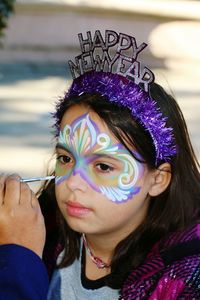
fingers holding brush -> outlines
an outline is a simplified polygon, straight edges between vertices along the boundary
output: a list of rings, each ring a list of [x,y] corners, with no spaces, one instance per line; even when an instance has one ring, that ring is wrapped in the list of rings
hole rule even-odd
[[[8,176],[0,176],[0,244],[8,244],[12,243],[20,245],[26,247],[37,253],[41,258],[44,245],[46,232],[45,229],[44,221],[37,198],[26,183],[20,182],[20,177],[16,174]]]

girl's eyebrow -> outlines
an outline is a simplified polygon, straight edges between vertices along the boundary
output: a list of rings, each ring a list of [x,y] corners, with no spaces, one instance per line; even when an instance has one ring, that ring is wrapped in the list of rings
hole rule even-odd
[[[91,155],[87,155],[87,158],[90,160],[100,159],[105,158],[110,159],[115,161],[119,161],[120,160],[111,155],[109,155],[105,153],[98,153],[100,154],[95,153],[91,153]],[[55,149],[61,149],[68,152],[68,153],[72,154],[72,153],[64,144],[58,143],[57,143],[55,147]]]
[[[68,153],[72,153],[71,152],[64,144],[58,143],[57,143],[55,147],[56,151],[57,149],[61,149],[68,152]]]
[[[105,158],[113,160],[117,162],[121,161],[119,159],[114,157],[114,156],[102,153],[100,154],[96,154],[96,153],[91,156],[94,156],[94,159],[100,159]]]

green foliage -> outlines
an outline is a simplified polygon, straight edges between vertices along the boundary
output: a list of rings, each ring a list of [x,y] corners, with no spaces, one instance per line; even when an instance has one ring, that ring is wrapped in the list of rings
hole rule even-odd
[[[10,14],[13,10],[14,1],[16,0],[0,0],[0,37],[2,34],[3,30],[6,26],[7,24],[7,20]]]

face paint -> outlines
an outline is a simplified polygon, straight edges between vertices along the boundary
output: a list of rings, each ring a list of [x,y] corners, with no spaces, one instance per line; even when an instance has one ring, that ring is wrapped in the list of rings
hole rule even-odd
[[[66,125],[62,131],[60,131],[58,142],[58,147],[63,148],[70,153],[73,157],[74,162],[73,165],[67,164],[61,164],[57,159],[56,168],[56,184],[58,184],[72,176],[78,174],[96,191],[101,193],[114,202],[120,203],[126,201],[136,194],[140,191],[140,187],[136,186],[136,183],[143,173],[143,166],[127,151],[123,145],[119,144],[114,144],[110,137],[105,133],[100,133],[98,126],[89,116],[89,114],[85,114],[78,118],[70,125]],[[112,161],[112,159],[117,162],[117,168],[112,169],[108,172],[100,172],[97,166],[104,165],[110,166],[109,160]],[[134,153],[138,158],[139,156],[135,151]],[[104,158],[106,158],[106,162],[104,162]]]

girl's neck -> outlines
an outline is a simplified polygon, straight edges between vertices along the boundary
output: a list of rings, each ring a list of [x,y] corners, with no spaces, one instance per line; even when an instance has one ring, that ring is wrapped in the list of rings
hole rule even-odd
[[[111,260],[116,246],[119,242],[120,240],[119,238],[115,239],[117,238],[105,235],[87,234],[85,235],[89,248],[90,246],[90,249],[94,255],[102,259],[104,262],[109,263],[110,263]]]
[[[85,236],[87,243],[89,247],[92,252],[92,254],[102,260],[102,261],[108,265],[111,263],[115,248],[119,242],[123,239],[128,235],[129,235],[129,232],[126,232],[126,234],[117,232],[117,234],[112,233],[110,234],[85,234]],[[110,274],[112,268],[108,267],[101,269],[102,268],[99,269],[96,264],[92,261],[91,257],[92,256],[87,253],[87,249],[85,252],[86,258],[85,273],[87,278],[93,280],[98,279],[106,275]]]
[[[88,252],[92,252],[93,253],[85,256],[91,261],[94,266],[95,264],[92,260],[91,256],[94,256],[101,260],[104,263],[109,266],[111,263],[114,253],[116,247],[119,243],[119,242],[123,240],[131,233],[133,228],[129,228],[125,230],[124,229],[115,231],[113,231],[103,234],[105,233],[99,234],[85,233],[85,238],[90,251],[86,251]],[[108,271],[111,268],[107,268]],[[106,269],[105,267],[104,270]]]
[[[101,236],[91,235],[85,235],[86,242],[86,246],[84,242],[85,248],[85,263],[86,261],[85,268],[85,274],[87,278],[91,280],[95,280],[103,277],[109,274],[111,270],[109,266],[112,259],[114,248],[113,244],[111,244],[110,240],[105,240],[105,238]],[[97,263],[94,262],[91,256],[93,255],[99,258],[101,261],[107,265],[107,267],[99,268]],[[88,253],[87,246],[89,247],[91,252],[92,252],[92,255]]]

